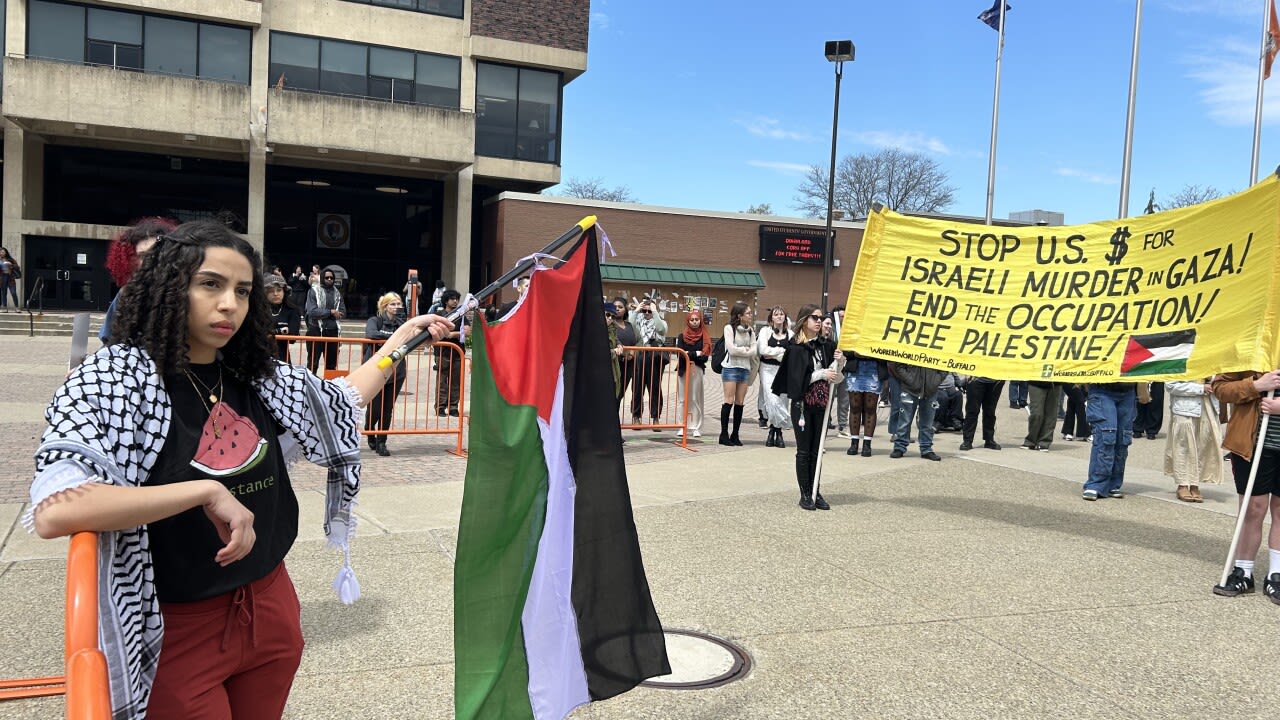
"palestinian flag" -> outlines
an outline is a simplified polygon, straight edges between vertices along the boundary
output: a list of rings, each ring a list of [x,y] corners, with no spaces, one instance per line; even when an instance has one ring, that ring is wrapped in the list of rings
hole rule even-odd
[[[470,444],[455,563],[455,715],[458,720],[536,718],[561,720],[579,704],[623,694],[645,679],[670,673],[663,635],[647,583],[632,514],[616,408],[594,228],[586,230],[558,268],[535,272],[523,302],[498,325],[478,326],[473,337]]]
[[[1121,366],[1121,377],[1132,377],[1186,373],[1186,361],[1191,357],[1196,337],[1196,330],[1190,329],[1149,335],[1135,335],[1130,337]]]

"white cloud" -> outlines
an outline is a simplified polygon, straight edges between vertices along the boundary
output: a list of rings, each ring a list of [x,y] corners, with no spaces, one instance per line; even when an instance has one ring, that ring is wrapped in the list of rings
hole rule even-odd
[[[1220,42],[1218,46],[1202,54],[1191,56],[1186,61],[1191,67],[1187,75],[1202,85],[1199,96],[1211,119],[1220,125],[1232,127],[1249,126],[1253,124],[1257,84],[1257,61],[1259,48],[1257,44],[1243,42],[1237,39],[1229,39]],[[1267,119],[1275,119],[1277,111],[1265,112]]]
[[[784,175],[803,175],[809,172],[811,166],[806,164],[775,161],[749,160],[748,165],[761,168],[773,170]]]
[[[592,31],[603,31],[608,29],[610,24],[610,16],[603,12],[593,11],[590,14],[590,25]]]
[[[910,152],[917,152],[938,155],[951,155],[952,151],[941,139],[927,136],[920,132],[914,131],[864,131],[851,134],[856,141],[877,147],[888,148],[895,148]]]
[[[1114,185],[1118,184],[1118,180],[1113,176],[1074,168],[1064,167],[1059,167],[1054,170],[1055,174],[1060,176],[1079,179],[1095,184],[1108,185]]]
[[[1179,13],[1239,18],[1259,16],[1258,3],[1253,0],[1171,0],[1165,5],[1169,10]]]
[[[779,119],[760,116],[756,116],[738,120],[737,123],[745,128],[751,134],[756,136],[774,140],[811,141],[815,139],[806,132],[791,130],[782,127]]]

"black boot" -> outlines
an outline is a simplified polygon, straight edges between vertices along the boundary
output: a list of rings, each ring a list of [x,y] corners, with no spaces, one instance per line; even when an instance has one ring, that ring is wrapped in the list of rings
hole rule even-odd
[[[779,448],[785,448],[786,444],[784,440],[784,431],[780,428],[778,428],[776,437],[775,446]]]
[[[388,456],[391,454],[387,448],[387,441],[385,436],[378,439],[377,447],[374,449],[379,456]]]
[[[872,456],[871,443],[870,439],[864,439],[861,452],[861,456],[868,457]]]
[[[736,446],[742,446],[743,444],[739,438],[739,431],[744,409],[742,405],[732,405],[733,419],[733,427],[728,444]]]
[[[764,415],[760,413],[758,421],[760,428],[768,427],[768,421]]]
[[[797,452],[795,463],[798,484],[800,492],[799,508],[806,510],[814,510],[814,504],[812,495],[813,485],[810,477],[813,460],[808,453]]]
[[[775,441],[775,428],[770,427],[767,434],[766,443],[766,447],[774,447]]]
[[[720,414],[721,426],[721,430],[718,443],[721,445],[731,445],[729,434],[729,422],[730,412],[733,405],[729,403],[723,403]]]
[[[847,455],[853,456],[858,455],[859,451],[859,438],[853,438],[851,441],[851,445],[847,451]]]

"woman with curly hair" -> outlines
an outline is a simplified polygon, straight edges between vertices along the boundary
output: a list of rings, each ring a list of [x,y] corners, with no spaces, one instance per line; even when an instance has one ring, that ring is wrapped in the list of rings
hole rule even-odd
[[[153,246],[158,236],[177,227],[177,223],[171,219],[159,217],[146,217],[117,233],[112,237],[108,247],[106,267],[117,287],[122,288],[127,284],[139,266],[143,257]],[[110,330],[117,308],[119,292],[108,307],[98,338],[105,344],[109,341]]]
[[[49,423],[36,454],[30,506],[23,523],[45,539],[85,531],[99,533],[99,634],[108,664],[113,717],[280,717],[302,654],[298,598],[282,562],[298,534],[298,503],[289,479],[289,463],[304,458],[328,468],[324,525],[328,540],[346,553],[354,530],[352,513],[360,469],[359,430],[362,408],[383,387],[388,373],[376,361],[423,330],[438,338],[452,326],[443,318],[422,315],[399,328],[373,358],[341,380],[325,381],[276,359],[259,255],[251,245],[218,223],[194,222],[161,235],[121,294],[109,345],[84,360],[57,391],[46,414]],[[346,603],[360,594],[348,558],[333,585]]]

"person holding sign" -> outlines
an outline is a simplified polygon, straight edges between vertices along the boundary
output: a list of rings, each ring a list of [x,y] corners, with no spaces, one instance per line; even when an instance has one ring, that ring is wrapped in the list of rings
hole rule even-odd
[[[934,403],[939,386],[945,373],[934,369],[900,363],[890,362],[888,366],[890,375],[891,401],[895,412],[891,412],[890,425],[894,447],[889,457],[896,459],[903,457],[910,442],[911,426],[914,418],[917,422],[921,459],[939,462],[942,458],[933,451],[934,419],[935,412]]]
[[[966,386],[966,400],[965,415],[962,427],[962,441],[958,450],[965,451],[972,450],[974,437],[980,415],[982,422],[982,435],[985,449],[1000,450],[1001,446],[995,441],[996,409],[1005,381],[982,377],[972,377]]]
[[[1128,451],[1132,438],[1130,431],[1136,412],[1136,403],[1151,401],[1145,383],[1106,383],[1089,385],[1086,414],[1092,429],[1093,445],[1091,451],[1087,480],[1082,491],[1082,499],[1093,502],[1101,498],[1124,498],[1124,493],[1119,489],[1123,483]]]
[[[796,334],[784,354],[781,367],[771,386],[772,394],[788,397],[796,446],[796,471],[800,494],[799,507],[805,510],[829,510],[830,506],[820,493],[814,492],[818,459],[828,404],[831,400],[832,384],[842,379],[837,368],[843,366],[844,356],[831,339],[823,336],[821,330],[824,315],[818,305],[808,304],[801,308],[796,318]]]
[[[1229,597],[1254,592],[1253,565],[1261,542],[1264,519],[1270,514],[1271,528],[1268,538],[1269,564],[1263,593],[1274,603],[1280,604],[1280,424],[1274,416],[1268,421],[1266,434],[1259,438],[1260,420],[1262,413],[1273,416],[1280,414],[1280,397],[1263,396],[1280,387],[1280,369],[1265,373],[1241,372],[1218,375],[1209,383],[1214,396],[1221,402],[1234,405],[1221,446],[1228,452],[1244,518],[1237,546],[1233,569],[1224,585],[1214,585],[1213,593]],[[1244,497],[1254,452],[1261,452],[1251,497]]]

